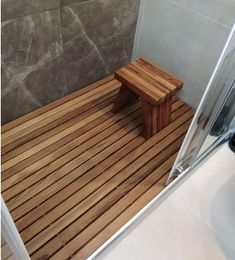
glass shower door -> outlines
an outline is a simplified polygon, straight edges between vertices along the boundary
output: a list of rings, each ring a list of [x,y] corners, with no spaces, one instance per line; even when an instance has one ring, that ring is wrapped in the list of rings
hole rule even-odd
[[[220,141],[225,139],[235,126],[235,46],[235,25],[234,25],[229,37],[214,71],[208,84],[207,88],[196,112],[193,120],[182,146],[171,172],[167,183],[168,183],[184,171],[193,167],[205,156],[217,146]]]

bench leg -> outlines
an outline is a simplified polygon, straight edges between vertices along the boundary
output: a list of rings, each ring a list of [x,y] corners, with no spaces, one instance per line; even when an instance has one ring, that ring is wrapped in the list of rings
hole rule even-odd
[[[138,95],[137,95],[129,89],[124,85],[122,85],[114,103],[112,108],[112,112],[115,113],[119,111],[127,105],[134,101],[138,99]]]
[[[145,100],[142,100],[142,104],[143,124],[143,135],[146,140],[153,136],[163,128],[170,123],[171,119],[171,98],[169,98],[164,102],[162,103],[157,106],[155,106],[149,103]]]
[[[172,106],[172,97],[170,97],[166,99],[165,103],[165,107],[166,115],[165,114],[166,120],[166,124],[165,126],[169,124],[171,122]]]
[[[160,109],[159,116],[159,121],[160,121],[159,123],[160,127],[159,125],[159,130],[160,130],[169,124],[171,120],[171,114],[172,98],[170,97],[168,98],[164,101],[164,102],[159,105],[159,111]]]

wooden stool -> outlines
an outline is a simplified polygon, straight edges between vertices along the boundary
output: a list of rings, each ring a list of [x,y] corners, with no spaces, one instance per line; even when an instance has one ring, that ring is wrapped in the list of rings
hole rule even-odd
[[[127,105],[132,101],[136,99],[141,98],[143,118],[143,134],[146,140],[148,139],[170,123],[171,119],[171,100],[173,95],[183,86],[183,82],[162,69],[143,59],[140,59],[124,67],[115,72],[115,78],[121,82],[122,86],[114,103],[112,111],[115,113]]]

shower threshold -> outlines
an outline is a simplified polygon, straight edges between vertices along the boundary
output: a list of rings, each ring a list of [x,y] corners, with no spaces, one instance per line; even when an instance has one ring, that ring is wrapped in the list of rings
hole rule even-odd
[[[113,103],[121,85],[112,75],[106,78],[7,124],[2,127],[2,195],[11,214],[28,251],[31,259],[66,259],[71,257],[75,259],[85,259],[97,249],[165,188],[165,183],[188,128],[194,113],[193,109],[175,96],[172,100],[172,110],[171,123],[147,141],[142,137],[141,106],[139,100],[115,115],[111,111]]]

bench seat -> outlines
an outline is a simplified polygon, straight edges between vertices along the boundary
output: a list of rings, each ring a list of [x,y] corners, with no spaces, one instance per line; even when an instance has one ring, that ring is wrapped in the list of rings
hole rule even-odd
[[[115,72],[115,78],[121,82],[122,86],[113,107],[113,112],[117,112],[135,99],[141,98],[143,114],[144,136],[147,139],[154,135],[170,122],[171,110],[171,97],[182,88],[183,82],[176,77],[159,67],[146,60],[141,58],[141,59],[135,61],[131,64],[125,66]]]

